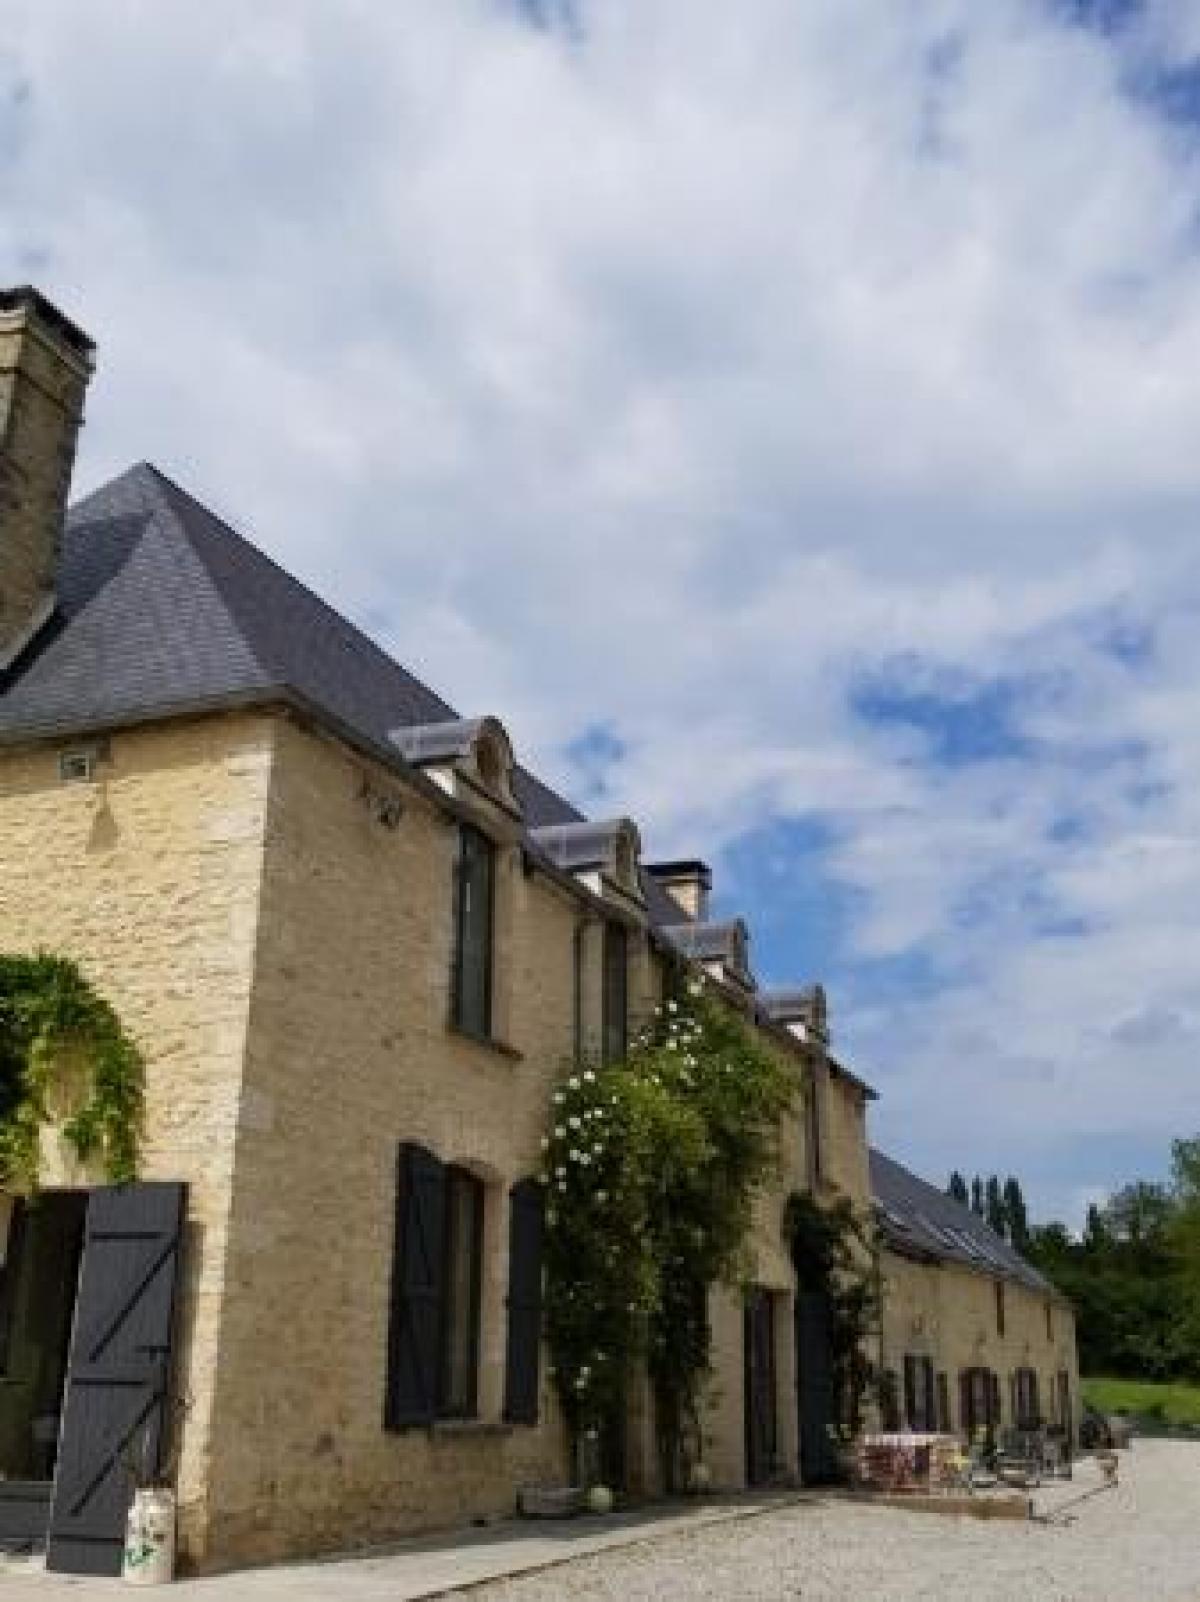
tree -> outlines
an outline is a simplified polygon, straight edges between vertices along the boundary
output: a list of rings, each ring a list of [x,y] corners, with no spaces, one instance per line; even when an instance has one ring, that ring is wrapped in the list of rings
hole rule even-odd
[[[1007,1217],[1000,1182],[996,1175],[990,1175],[986,1183],[985,1218],[990,1228],[1001,1237],[1006,1235]]]
[[[978,1174],[973,1177],[971,1188],[971,1210],[981,1217],[985,1214],[983,1186],[980,1176]]]
[[[947,1194],[956,1201],[964,1205],[968,1203],[969,1193],[965,1177],[956,1169],[950,1176],[947,1190]]]
[[[1019,1181],[1011,1174],[1005,1181],[1003,1189],[1003,1202],[1006,1219],[1008,1236],[1015,1250],[1024,1255],[1029,1249],[1029,1229],[1027,1209]]]

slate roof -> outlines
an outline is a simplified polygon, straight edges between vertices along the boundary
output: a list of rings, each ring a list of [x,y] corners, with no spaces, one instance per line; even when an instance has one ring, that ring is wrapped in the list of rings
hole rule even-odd
[[[398,728],[446,722],[460,715],[345,618],[154,467],[140,463],[72,508],[64,535],[57,619],[0,679],[0,741],[103,729],[218,706],[257,702],[286,693],[368,743],[395,750],[390,737]],[[512,782],[528,829],[584,821],[582,813],[526,769],[517,769]],[[678,923],[681,911],[661,886],[642,876],[648,915],[655,924]]]
[[[951,1261],[1020,1283],[1041,1293],[1058,1295],[1053,1286],[973,1212],[873,1147],[869,1152],[870,1182],[879,1226],[886,1243],[902,1254],[941,1261]]]

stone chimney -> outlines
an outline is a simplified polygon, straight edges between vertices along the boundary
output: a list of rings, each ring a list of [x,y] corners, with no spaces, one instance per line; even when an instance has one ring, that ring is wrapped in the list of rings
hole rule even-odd
[[[54,612],[60,546],[85,392],[92,372],[94,347],[90,339],[33,288],[0,289],[0,672],[10,665]]]
[[[645,865],[645,869],[668,893],[689,919],[699,923],[707,923],[712,882],[711,868],[698,858]]]

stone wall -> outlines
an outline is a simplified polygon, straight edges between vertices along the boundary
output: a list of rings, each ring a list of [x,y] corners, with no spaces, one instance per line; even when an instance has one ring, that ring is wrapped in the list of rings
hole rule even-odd
[[[332,741],[284,720],[277,723],[257,964],[237,1157],[222,1368],[215,1412],[208,1564],[329,1548],[509,1512],[524,1481],[561,1482],[569,1473],[564,1436],[543,1362],[541,1423],[512,1429],[502,1422],[509,1187],[537,1170],[549,1096],[570,1062],[574,1044],[573,936],[583,924],[583,1051],[593,1056],[599,1044],[601,920],[558,883],[523,867],[519,845],[499,851],[496,921],[497,1015],[502,1050],[461,1037],[448,1026],[455,821],[435,804],[405,792],[399,827],[384,829],[361,797],[395,781]],[[382,1428],[393,1235],[396,1149],[401,1141],[419,1141],[446,1161],[470,1168],[487,1182],[479,1419],[393,1435]],[[808,1173],[799,1104],[782,1135],[781,1174],[759,1202],[751,1250],[754,1278],[779,1293],[781,1439],[787,1467],[795,1461],[790,1266],[781,1240],[782,1204]],[[709,1420],[713,1464],[721,1484],[739,1485],[744,1473],[743,1357],[739,1296],[723,1291],[714,1299],[716,1372]],[[649,1491],[657,1485],[652,1409],[640,1384],[631,1399],[628,1456],[633,1483]],[[643,934],[633,933],[630,990],[635,1027],[661,995],[662,971]]]
[[[92,783],[62,783],[57,746],[0,754],[0,952],[30,954],[42,949],[75,958],[136,1039],[148,1063],[143,1176],[189,1183],[189,1198],[180,1322],[180,1383],[189,1400],[180,1472],[181,1530],[185,1550],[203,1543],[214,1380],[224,1301],[227,1222],[254,951],[271,747],[269,720],[230,717],[114,736]],[[97,1175],[49,1172],[45,1183],[85,1184]]]
[[[461,1036],[449,1028],[455,822],[414,793],[401,791],[404,815],[392,831],[363,802],[363,779],[376,789],[396,782],[333,742],[280,719],[276,728],[261,924],[237,1162],[223,1360],[215,1412],[210,1559],[227,1561],[319,1550],[512,1511],[518,1484],[567,1478],[564,1441],[543,1364],[541,1424],[513,1429],[502,1424],[509,1187],[537,1171],[549,1092],[568,1065],[573,1045],[573,937],[580,909],[572,896],[540,874],[526,875],[516,844],[498,852],[496,917],[496,1047]],[[394,1434],[383,1429],[397,1147],[412,1140],[482,1177],[487,1185],[478,1421]],[[597,979],[584,996],[589,1032],[600,997]],[[592,935],[587,950],[598,965],[600,940]]]

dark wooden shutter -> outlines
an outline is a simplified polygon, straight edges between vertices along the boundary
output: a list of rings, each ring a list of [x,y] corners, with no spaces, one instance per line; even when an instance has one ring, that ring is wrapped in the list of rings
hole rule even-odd
[[[62,1572],[113,1576],[121,1572],[126,1522],[135,1474],[143,1477],[159,1469],[170,1377],[175,1297],[186,1192],[182,1184],[150,1183],[95,1190],[89,1201],[48,1541],[47,1568]]]
[[[416,1144],[400,1146],[398,1158],[385,1423],[393,1431],[430,1424],[435,1417],[439,1390],[445,1225],[445,1169],[433,1154]]]
[[[990,1405],[988,1417],[988,1425],[994,1429],[998,1427],[1001,1421],[1001,1391],[999,1378],[995,1371],[988,1371]]]
[[[968,1368],[959,1372],[959,1409],[960,1429],[968,1438],[972,1436],[977,1425],[972,1402],[971,1372]]]
[[[535,1179],[527,1179],[513,1187],[510,1196],[509,1267],[505,1404],[505,1419],[512,1424],[534,1425],[538,1422],[541,1332],[544,1225],[544,1189]]]
[[[918,1427],[917,1412],[917,1358],[907,1354],[904,1358],[903,1375],[903,1420],[905,1428],[912,1430]]]

